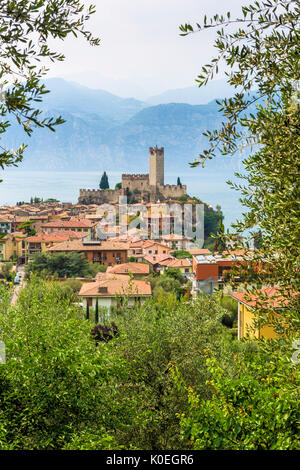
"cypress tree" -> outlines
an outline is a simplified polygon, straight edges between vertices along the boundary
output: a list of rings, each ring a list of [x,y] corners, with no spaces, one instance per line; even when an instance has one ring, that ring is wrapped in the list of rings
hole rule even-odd
[[[96,303],[95,314],[95,324],[97,325],[99,322],[99,316],[98,303],[98,299],[96,299]]]
[[[102,189],[105,190],[105,189],[109,189],[109,183],[107,175],[105,171],[104,172],[101,178],[99,186],[101,190]]]

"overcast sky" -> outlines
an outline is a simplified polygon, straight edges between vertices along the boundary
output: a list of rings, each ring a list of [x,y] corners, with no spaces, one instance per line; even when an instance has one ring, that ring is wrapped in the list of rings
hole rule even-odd
[[[67,56],[65,62],[60,64],[51,65],[50,76],[57,76],[75,80],[92,87],[100,87],[106,79],[127,81],[142,89],[148,94],[158,93],[166,89],[193,86],[194,81],[202,66],[214,56],[213,40],[215,36],[213,30],[209,30],[186,37],[179,36],[179,25],[186,22],[200,22],[205,14],[209,17],[217,13],[224,13],[230,10],[233,15],[241,12],[241,6],[250,2],[247,0],[95,0],[91,2],[85,1],[86,4],[92,3],[96,4],[97,11],[88,24],[89,29],[101,38],[101,45],[97,47],[91,47],[85,43],[83,39],[76,40],[72,38],[54,45]]]

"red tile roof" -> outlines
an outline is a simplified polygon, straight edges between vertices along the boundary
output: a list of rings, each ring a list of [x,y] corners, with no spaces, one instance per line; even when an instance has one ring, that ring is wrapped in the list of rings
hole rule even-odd
[[[69,220],[64,220],[66,221],[60,220],[54,221],[43,224],[42,227],[47,228],[89,228],[93,227],[97,225],[97,222],[92,222],[91,220],[85,219],[72,218]]]
[[[80,252],[89,251],[105,251],[103,250],[109,251],[113,250],[114,251],[127,251],[129,246],[128,244],[124,243],[120,243],[108,241],[104,241],[97,243],[99,244],[86,242],[84,243],[81,241],[73,240],[71,241],[67,241],[60,243],[58,243],[54,246],[48,249],[48,251],[53,252],[57,252],[76,251]]]
[[[189,259],[184,258],[182,259],[178,259],[174,258],[176,259],[169,259],[161,262],[160,264],[164,266],[178,268],[182,267],[186,268],[187,267],[191,267],[192,265]]]
[[[259,290],[255,293],[251,294],[247,293],[232,293],[231,296],[240,302],[245,304],[250,307],[254,307],[258,304],[264,308],[270,307],[273,308],[282,308],[286,306],[289,302],[288,298],[282,296],[281,292],[280,292],[279,288],[275,287],[267,287],[267,288]],[[297,293],[292,293],[291,296],[293,297],[297,295]]]
[[[203,248],[201,249],[190,249],[185,251],[189,252],[192,255],[202,255],[209,254],[207,255],[211,254],[211,251],[207,249]]]
[[[83,284],[78,295],[84,297],[113,297],[117,295],[126,295],[135,297],[138,296],[151,296],[151,286],[149,282],[140,280],[131,280],[124,276],[123,275],[124,279],[104,279],[99,281],[88,283]]]
[[[43,233],[45,232],[38,233],[35,235],[27,238],[28,243],[29,242],[37,242],[35,243],[44,242],[62,242],[68,240],[77,239],[87,237],[87,233],[78,232],[70,231],[65,231],[61,230],[63,231],[57,231],[49,233]]]
[[[154,255],[144,256],[144,260],[148,262],[153,265],[158,264],[159,264],[163,261],[169,259],[176,259],[170,255],[164,254],[156,254],[158,255]]]
[[[125,263],[117,265],[110,267],[107,268],[107,272],[111,273],[122,274],[132,273],[133,274],[145,274],[145,275],[149,274],[149,269],[150,269],[148,264],[142,263],[128,262],[130,263]]]

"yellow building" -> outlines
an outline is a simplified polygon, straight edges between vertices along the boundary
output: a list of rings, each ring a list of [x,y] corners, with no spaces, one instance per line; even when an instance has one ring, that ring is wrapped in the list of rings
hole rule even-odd
[[[238,340],[246,337],[253,338],[261,338],[268,339],[277,338],[278,335],[274,329],[272,322],[281,318],[280,314],[280,310],[285,306],[287,301],[281,297],[277,287],[269,287],[259,291],[255,294],[239,293],[232,293],[231,296],[238,301]],[[258,309],[258,303],[260,309],[268,309],[268,313],[267,313],[270,323],[265,323],[259,327],[255,325],[255,318],[256,320],[255,310]],[[270,313],[269,309],[274,311]]]
[[[161,272],[161,274],[165,273],[170,268],[175,268],[179,270],[183,275],[188,276],[192,274],[192,265],[191,260],[186,258],[180,259],[172,258],[174,259],[168,259],[160,263],[162,267]]]
[[[4,261],[8,261],[13,259],[17,260],[21,258],[24,253],[25,247],[25,243],[26,235],[22,232],[14,232],[6,235],[0,241],[0,260]]]

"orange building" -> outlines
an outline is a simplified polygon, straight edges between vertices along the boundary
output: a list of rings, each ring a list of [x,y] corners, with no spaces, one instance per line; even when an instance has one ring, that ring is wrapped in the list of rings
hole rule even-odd
[[[84,241],[75,240],[59,243],[48,249],[48,253],[63,252],[67,253],[74,252],[78,252],[84,254],[89,262],[103,264],[103,265],[112,266],[116,264],[126,263],[127,261],[129,244],[109,241]]]

